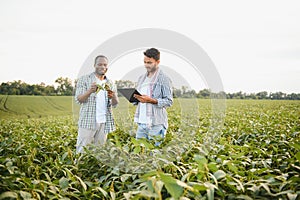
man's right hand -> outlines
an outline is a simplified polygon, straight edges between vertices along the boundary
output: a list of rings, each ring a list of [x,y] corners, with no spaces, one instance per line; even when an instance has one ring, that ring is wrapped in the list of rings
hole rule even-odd
[[[97,86],[95,81],[94,84],[93,82],[91,86],[84,94],[78,95],[78,96],[77,98],[80,103],[82,103],[86,101],[92,93],[96,92],[97,90]]]
[[[89,90],[91,94],[92,93],[93,93],[97,91],[97,87],[96,82],[93,82]]]

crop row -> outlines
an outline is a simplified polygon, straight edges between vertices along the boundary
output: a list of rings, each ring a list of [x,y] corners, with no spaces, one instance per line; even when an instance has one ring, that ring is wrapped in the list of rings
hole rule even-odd
[[[91,147],[86,149],[87,153],[79,155],[75,154],[75,148],[77,129],[72,116],[66,116],[23,119],[2,119],[0,127],[0,164],[0,199],[134,199],[164,199],[169,198],[182,199],[297,199],[300,195],[300,137],[299,114],[300,102],[258,101],[229,101],[227,105],[226,115],[223,128],[212,129],[210,107],[207,103],[199,102],[198,112],[199,116],[188,116],[195,119],[195,124],[185,123],[184,113],[179,111],[180,107],[175,106],[169,110],[169,120],[170,126],[166,140],[161,148],[157,148],[150,142],[142,140],[135,140],[132,134],[132,124],[126,125],[131,119],[125,119],[121,122],[117,116],[117,129],[114,133],[110,134],[108,143],[102,147]],[[210,134],[219,136],[216,143],[209,144],[205,143]]]

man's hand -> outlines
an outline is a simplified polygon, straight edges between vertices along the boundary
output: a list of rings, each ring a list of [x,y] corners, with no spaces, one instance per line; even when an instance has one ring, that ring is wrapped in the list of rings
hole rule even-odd
[[[113,97],[115,93],[111,90],[107,90],[108,94],[108,98],[113,98]]]
[[[148,103],[157,104],[157,100],[150,97],[146,95],[142,95],[134,94],[134,97],[137,99],[142,103]]]
[[[90,94],[96,92],[97,90],[97,86],[96,82],[93,82],[89,90]]]
[[[119,102],[118,96],[117,96],[116,92],[115,92],[111,90],[107,90],[108,99],[109,97],[112,101],[111,100],[112,106],[116,106]]]
[[[92,93],[96,92],[97,88],[97,86],[95,82],[94,82],[86,92],[80,95],[79,94],[77,98],[80,103],[82,103],[86,101]]]

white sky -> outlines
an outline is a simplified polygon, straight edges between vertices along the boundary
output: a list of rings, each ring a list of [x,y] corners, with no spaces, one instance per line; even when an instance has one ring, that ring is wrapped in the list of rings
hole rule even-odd
[[[0,0],[0,82],[19,80],[29,83],[44,83],[52,85],[58,77],[68,77],[75,80],[82,65],[91,52],[102,43],[112,37],[127,31],[142,28],[158,28],[171,30],[183,34],[200,45],[213,61],[221,77],[226,92],[236,92],[241,91],[249,93],[263,91],[273,92],[280,91],[288,93],[300,93],[300,1],[277,0],[248,0],[205,1],[193,0],[187,1],[165,0],[158,0],[144,1],[140,0],[120,1],[109,0],[111,1],[90,0],[80,1],[62,0]],[[140,66],[142,65],[143,57],[141,52]],[[175,68],[178,73],[185,69]],[[128,72],[124,66],[124,75]]]

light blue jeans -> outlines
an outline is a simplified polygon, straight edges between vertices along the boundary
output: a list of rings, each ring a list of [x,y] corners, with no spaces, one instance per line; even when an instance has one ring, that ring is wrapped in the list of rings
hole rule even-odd
[[[166,128],[162,125],[156,125],[149,127],[146,124],[138,123],[138,126],[136,135],[136,139],[146,138],[146,139],[150,140],[154,140],[155,142],[155,146],[159,146],[161,144],[166,132]]]

